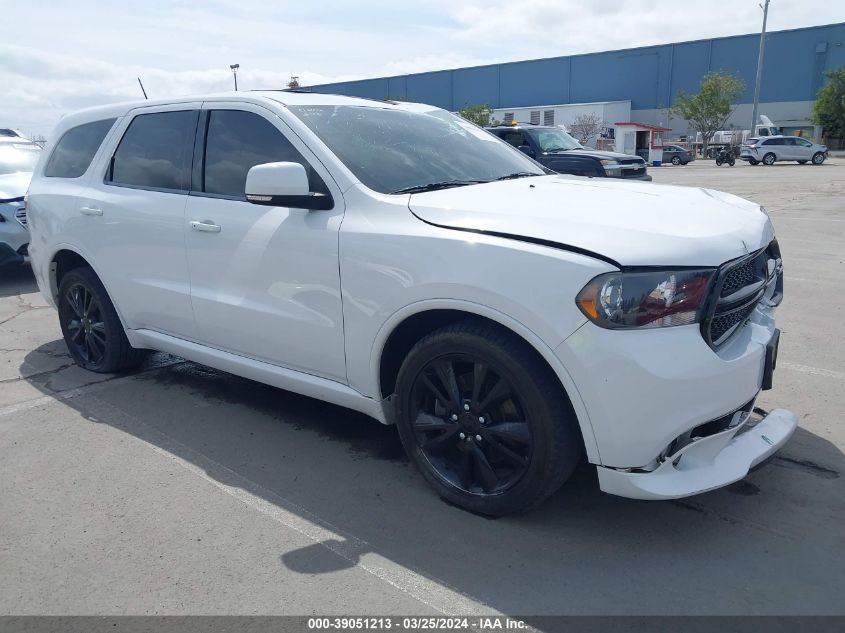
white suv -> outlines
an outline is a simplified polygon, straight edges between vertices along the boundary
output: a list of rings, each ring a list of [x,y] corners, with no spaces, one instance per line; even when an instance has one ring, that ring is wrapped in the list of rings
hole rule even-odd
[[[472,511],[498,516],[541,503],[569,477],[582,454],[596,466],[603,491],[642,499],[666,499],[695,494],[734,482],[784,444],[797,426],[794,414],[776,409],[761,419],[751,413],[759,390],[770,388],[779,338],[772,311],[782,298],[782,265],[771,221],[760,206],[718,191],[555,175],[487,132],[447,112],[430,106],[286,91],[238,93],[95,108],[62,118],[28,191],[32,260],[41,292],[56,306],[67,345],[76,362],[91,371],[114,372],[135,365],[150,348],[364,412],[385,423],[396,423],[408,455],[441,496]]]

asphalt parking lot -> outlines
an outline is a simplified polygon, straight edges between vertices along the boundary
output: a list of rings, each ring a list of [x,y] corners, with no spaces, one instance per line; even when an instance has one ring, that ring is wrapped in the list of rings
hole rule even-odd
[[[845,327],[845,158],[818,167],[795,165],[715,167],[711,161],[651,169],[655,182],[719,188],[765,204],[774,220],[785,260],[786,300],[779,312],[782,341],[774,390],[761,394],[760,408],[788,407],[798,413],[801,427],[782,452],[746,479],[723,490],[676,502],[639,502],[604,495],[586,466],[542,508],[523,516],[489,521],[440,502],[405,460],[395,431],[359,414],[254,383],[171,357],[156,354],[139,373],[117,376],[94,376],[74,367],[61,340],[55,313],[44,305],[28,270],[0,271],[0,614],[465,614],[498,612],[515,614],[843,614],[842,588],[845,584],[845,361]]]

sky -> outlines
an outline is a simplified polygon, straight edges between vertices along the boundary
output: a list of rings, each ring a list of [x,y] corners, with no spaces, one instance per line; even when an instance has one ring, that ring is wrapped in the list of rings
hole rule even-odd
[[[230,64],[239,63],[239,89],[282,88],[292,75],[299,75],[302,85],[598,51],[755,32],[760,30],[762,13],[757,0],[584,0],[457,1],[453,0],[319,0],[291,2],[284,0],[0,0],[0,10],[6,27],[0,40],[0,126],[47,136],[62,114],[88,106],[143,98],[136,78],[140,76],[151,99],[233,89]],[[845,21],[845,0],[771,0],[768,29],[777,30]]]

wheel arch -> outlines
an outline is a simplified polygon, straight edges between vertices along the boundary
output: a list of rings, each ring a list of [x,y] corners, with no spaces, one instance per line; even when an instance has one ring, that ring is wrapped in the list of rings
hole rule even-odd
[[[429,300],[412,304],[394,313],[382,326],[374,342],[371,359],[372,380],[385,411],[385,418],[392,423],[392,410],[391,399],[395,391],[396,378],[402,362],[414,344],[427,334],[443,326],[460,320],[473,319],[489,323],[510,332],[524,341],[556,376],[573,409],[581,431],[588,459],[593,463],[599,463],[599,454],[588,413],[572,377],[552,349],[528,327],[505,314],[487,306],[466,301],[452,300]]]
[[[55,306],[58,307],[58,290],[63,276],[73,269],[81,267],[87,267],[91,269],[103,285],[125,331],[127,331],[125,320],[118,305],[114,302],[112,294],[105,279],[91,262],[91,259],[78,249],[67,244],[59,244],[51,257],[47,273],[50,292]]]

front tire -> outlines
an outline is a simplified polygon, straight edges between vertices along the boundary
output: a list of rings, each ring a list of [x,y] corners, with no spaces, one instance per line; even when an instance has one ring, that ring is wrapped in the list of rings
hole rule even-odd
[[[813,156],[812,161],[814,165],[820,165],[824,163],[825,159],[825,154],[822,152],[818,152]]]
[[[680,157],[676,156],[671,159],[672,164],[676,166],[680,165],[682,161],[681,161]]]
[[[569,478],[581,454],[583,443],[573,410],[557,377],[526,343],[505,329],[468,320],[442,328],[421,339],[407,355],[397,378],[397,423],[402,443],[411,460],[443,499],[470,511],[491,516],[500,516],[526,510],[541,503]]]
[[[127,339],[123,327],[103,285],[92,269],[86,267],[72,270],[63,277],[58,291],[58,311],[61,329],[70,354],[76,364],[90,371],[101,373],[111,373],[130,368],[140,363],[146,355],[146,351],[132,348]]]
[[[768,166],[772,165],[776,162],[776,158],[775,154],[770,152],[770,153],[765,154],[763,158],[763,163]]]

